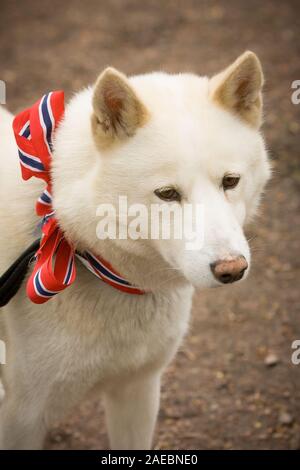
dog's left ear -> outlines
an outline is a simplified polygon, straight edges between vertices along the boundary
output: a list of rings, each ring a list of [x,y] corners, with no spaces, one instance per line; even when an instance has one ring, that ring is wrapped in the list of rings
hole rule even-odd
[[[107,147],[114,142],[122,140],[134,135],[139,127],[143,126],[147,120],[148,112],[146,108],[137,95],[126,76],[113,68],[109,67],[101,74],[95,84],[92,105],[93,103],[92,129],[97,143],[101,147]]]
[[[252,51],[248,51],[243,54],[232,64],[222,72],[211,78],[209,85],[210,95],[213,101],[234,114],[251,126],[255,128],[259,128],[262,121],[262,90],[264,79],[260,61]]]

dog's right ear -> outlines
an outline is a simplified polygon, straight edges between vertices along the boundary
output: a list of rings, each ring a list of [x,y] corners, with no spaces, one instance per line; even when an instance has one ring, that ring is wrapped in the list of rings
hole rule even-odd
[[[92,105],[93,103],[92,127],[96,143],[102,148],[108,147],[113,143],[134,135],[138,128],[143,126],[146,122],[148,117],[148,111],[137,95],[126,76],[119,72],[113,68],[109,67],[100,75],[95,84]]]

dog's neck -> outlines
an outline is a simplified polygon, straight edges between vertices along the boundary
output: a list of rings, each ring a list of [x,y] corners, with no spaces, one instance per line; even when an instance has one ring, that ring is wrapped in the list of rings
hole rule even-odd
[[[151,291],[151,292],[168,290],[170,288],[178,288],[184,285],[188,284],[182,275],[180,271],[169,266],[155,250],[144,247],[143,254],[137,254],[133,252],[129,252],[114,242],[114,240],[104,240],[99,243],[99,250],[103,256],[107,258],[114,267],[131,283],[146,291]]]
[[[143,246],[143,250],[139,249],[139,253],[127,250],[126,246],[122,246],[118,241],[109,239],[103,240],[96,239],[95,243],[90,243],[90,241],[77,238],[72,230],[71,230],[62,222],[61,226],[67,237],[72,233],[69,239],[80,251],[91,250],[94,254],[103,258],[130,283],[142,290],[155,293],[189,285],[179,270],[172,268],[160,255],[156,250],[146,245]],[[136,242],[137,247],[139,242]]]

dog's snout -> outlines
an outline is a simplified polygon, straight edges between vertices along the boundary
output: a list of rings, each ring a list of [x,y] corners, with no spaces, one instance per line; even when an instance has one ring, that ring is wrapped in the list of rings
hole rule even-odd
[[[241,279],[245,272],[248,267],[248,264],[244,256],[240,255],[240,256],[231,257],[230,259],[221,259],[215,262],[210,265],[212,272],[215,278],[220,282],[225,284],[228,283],[232,283]]]

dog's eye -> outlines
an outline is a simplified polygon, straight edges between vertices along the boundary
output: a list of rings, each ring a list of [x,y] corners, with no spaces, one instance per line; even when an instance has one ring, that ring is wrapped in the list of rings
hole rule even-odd
[[[238,184],[240,180],[240,176],[235,174],[228,174],[223,177],[222,184],[224,190],[229,190],[235,188]]]
[[[161,187],[163,188],[156,189],[154,192],[159,198],[165,201],[179,201],[181,200],[181,196],[180,194],[175,188],[171,187]]]

